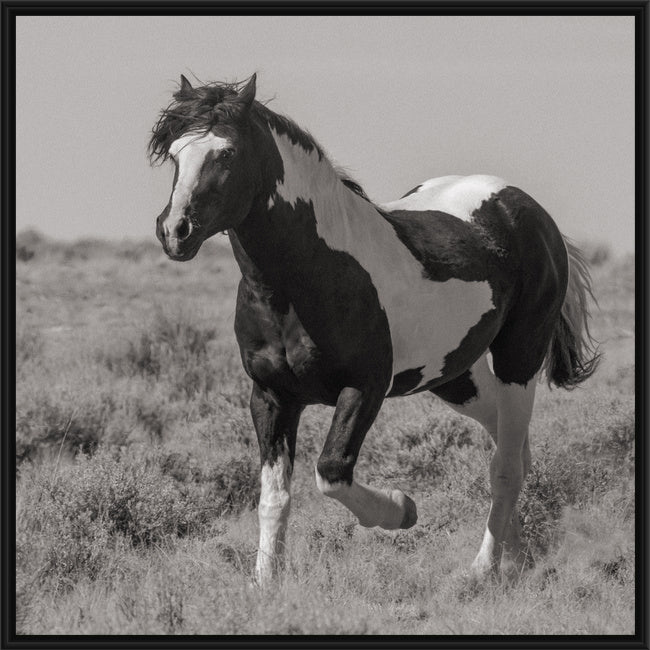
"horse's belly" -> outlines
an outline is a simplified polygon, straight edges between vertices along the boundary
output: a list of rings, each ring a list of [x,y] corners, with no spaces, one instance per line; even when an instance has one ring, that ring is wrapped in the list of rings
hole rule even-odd
[[[487,281],[467,282],[456,278],[443,282],[426,280],[413,291],[413,287],[406,287],[400,292],[383,292],[379,297],[388,317],[393,355],[393,377],[388,392],[408,393],[432,381],[457,374],[463,365],[469,366],[480,354],[491,338],[496,315],[491,286]]]

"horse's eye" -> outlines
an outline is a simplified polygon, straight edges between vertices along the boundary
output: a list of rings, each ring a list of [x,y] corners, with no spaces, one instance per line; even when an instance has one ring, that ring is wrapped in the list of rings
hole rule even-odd
[[[219,158],[221,160],[228,160],[232,158],[234,154],[234,149],[230,148],[226,149],[225,149],[220,153]]]

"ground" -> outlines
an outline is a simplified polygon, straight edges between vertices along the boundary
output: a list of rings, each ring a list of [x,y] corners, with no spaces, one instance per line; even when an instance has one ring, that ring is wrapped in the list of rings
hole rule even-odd
[[[634,377],[634,258],[612,256],[605,247],[587,246],[600,308],[593,310],[593,331],[605,355],[598,372],[572,393],[540,385],[531,427],[533,468],[520,499],[521,519],[535,563],[515,584],[493,584],[473,590],[463,576],[479,546],[489,506],[487,473],[493,445],[478,425],[452,412],[431,394],[387,400],[362,449],[356,474],[364,483],[402,488],[418,505],[419,521],[411,530],[391,532],[361,528],[342,506],[319,495],[312,472],[332,415],[331,407],[309,407],[299,428],[287,565],[281,582],[272,590],[260,591],[251,586],[257,541],[258,451],[247,407],[251,383],[242,371],[233,326],[238,271],[224,237],[206,244],[195,260],[184,264],[167,261],[156,243],[52,242],[31,231],[17,237],[16,292],[17,631],[25,634],[634,634]]]

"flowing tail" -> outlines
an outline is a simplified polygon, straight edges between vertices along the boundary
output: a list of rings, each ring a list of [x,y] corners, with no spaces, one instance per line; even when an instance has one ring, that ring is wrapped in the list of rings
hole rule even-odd
[[[590,315],[587,303],[589,297],[597,304],[591,288],[591,279],[587,263],[581,251],[564,238],[568,254],[569,268],[568,286],[564,302],[549,347],[544,364],[548,383],[570,390],[590,377],[597,368],[601,355],[598,351],[598,345],[589,332],[588,321]]]

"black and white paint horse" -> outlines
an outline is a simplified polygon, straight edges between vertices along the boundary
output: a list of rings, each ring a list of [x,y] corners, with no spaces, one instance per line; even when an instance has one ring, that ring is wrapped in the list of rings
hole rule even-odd
[[[190,261],[207,238],[226,229],[242,275],[237,300],[235,331],[245,370],[253,381],[250,408],[261,451],[260,539],[255,573],[260,584],[272,577],[282,556],[290,502],[290,487],[299,419],[306,404],[321,403],[337,407],[316,467],[318,490],[346,505],[365,527],[408,528],[417,523],[416,505],[401,490],[379,489],[355,481],[353,471],[362,443],[385,398],[431,391],[457,411],[480,422],[497,444],[490,470],[492,502],[481,547],[471,569],[478,579],[498,572],[502,561],[521,566],[523,551],[516,501],[530,465],[528,429],[539,374],[545,370],[549,383],[570,389],[593,374],[598,358],[587,327],[586,301],[591,291],[588,271],[579,251],[565,240],[549,215],[526,193],[493,176],[447,176],[426,181],[398,200],[381,206],[373,204],[358,185],[335,168],[310,134],[255,100],[255,75],[245,84],[211,84],[193,88],[184,76],[171,104],[161,114],[150,141],[151,161],[171,159],[176,169],[170,201],[157,220],[157,235],[172,260]]]

